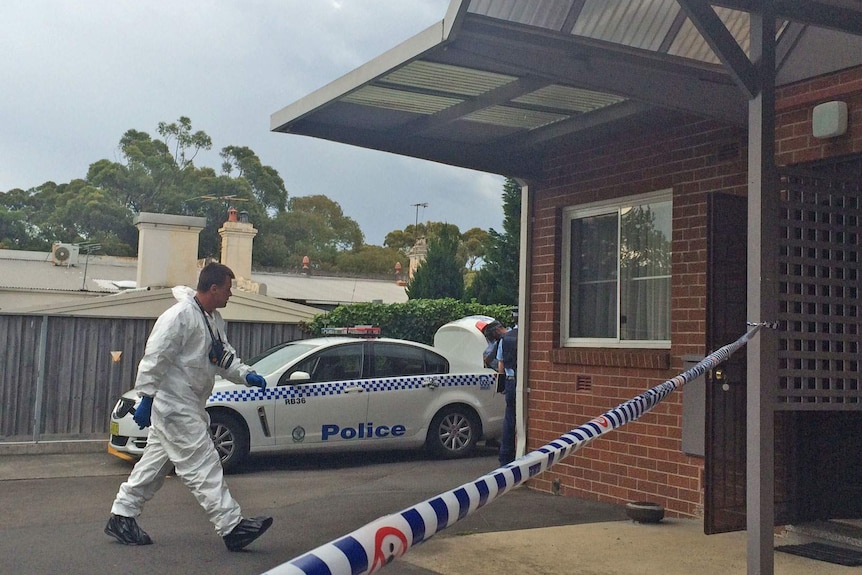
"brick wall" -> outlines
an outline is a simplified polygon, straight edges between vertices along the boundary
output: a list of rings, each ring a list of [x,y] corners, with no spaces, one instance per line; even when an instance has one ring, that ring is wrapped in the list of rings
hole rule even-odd
[[[676,123],[648,133],[628,134],[601,141],[571,143],[558,149],[546,162],[544,181],[531,183],[533,224],[532,267],[529,274],[531,327],[529,347],[528,450],[534,449],[682,371],[684,355],[705,355],[706,261],[706,196],[717,191],[745,196],[747,185],[747,131],[704,120],[683,117]],[[646,193],[669,188],[673,190],[672,346],[668,351],[559,348],[563,208],[599,200]],[[646,499],[664,505],[670,516],[703,516],[703,460],[681,452],[682,391],[675,393],[644,417],[593,442],[529,483],[531,488],[614,503]],[[777,162],[787,164],[862,152],[862,68],[780,89],[777,110]],[[810,136],[813,105],[835,99],[848,102],[851,127],[845,136],[821,141]]]
[[[534,449],[680,372],[684,354],[705,354],[706,252],[706,194],[713,192],[745,193],[744,132],[710,122],[691,119],[660,131],[624,138],[602,145],[574,145],[559,151],[546,165],[551,176],[536,189],[531,284],[531,313],[529,423],[529,449]],[[597,200],[641,194],[669,188],[673,190],[672,346],[670,350],[631,350],[559,348],[561,217],[562,208]],[[701,459],[684,455],[681,451],[682,394],[676,393],[640,420],[595,441],[530,483],[533,488],[554,492],[556,480],[562,493],[617,503],[647,499],[663,504],[671,514],[698,515],[701,502]]]

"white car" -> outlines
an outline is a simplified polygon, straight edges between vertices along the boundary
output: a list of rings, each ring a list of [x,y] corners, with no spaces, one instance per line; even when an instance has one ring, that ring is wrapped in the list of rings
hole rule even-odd
[[[274,347],[248,362],[268,382],[265,390],[237,385],[218,377],[207,405],[213,439],[226,471],[237,467],[249,453],[339,450],[377,450],[425,447],[432,455],[443,458],[463,457],[471,453],[480,439],[497,439],[501,434],[505,398],[495,392],[496,373],[476,366],[440,349],[410,341],[384,338],[325,337],[288,342]],[[141,430],[132,418],[131,409],[138,401],[135,391],[129,391],[119,400],[111,414],[109,452],[124,458],[141,456],[147,441],[147,430]]]

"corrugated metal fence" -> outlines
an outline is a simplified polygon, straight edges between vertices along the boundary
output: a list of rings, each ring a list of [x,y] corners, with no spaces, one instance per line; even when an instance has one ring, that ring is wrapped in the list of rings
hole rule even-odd
[[[0,441],[37,441],[97,438],[108,435],[109,411],[120,395],[131,387],[154,319],[124,319],[37,315],[0,315]],[[249,358],[275,344],[304,337],[297,324],[227,323],[227,336],[242,358]]]

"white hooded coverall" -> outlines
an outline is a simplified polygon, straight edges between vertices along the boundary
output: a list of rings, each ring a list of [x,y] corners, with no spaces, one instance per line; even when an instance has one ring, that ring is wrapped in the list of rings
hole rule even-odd
[[[139,516],[145,503],[155,495],[173,465],[177,477],[189,488],[205,511],[220,537],[226,535],[242,520],[240,505],[232,498],[224,480],[222,466],[209,434],[209,417],[205,409],[206,401],[212,391],[217,370],[222,377],[239,384],[246,384],[245,376],[253,370],[242,363],[226,339],[223,320],[217,310],[208,319],[194,300],[195,289],[180,285],[171,291],[178,301],[158,318],[146,344],[145,354],[139,364],[135,386],[139,396],[152,396],[153,400],[148,442],[142,457],[135,466],[126,482],[121,485],[111,510],[113,514],[131,517]],[[222,369],[209,362],[208,355],[212,339],[204,321],[208,321],[217,339],[220,334],[225,348],[235,356],[228,369]]]

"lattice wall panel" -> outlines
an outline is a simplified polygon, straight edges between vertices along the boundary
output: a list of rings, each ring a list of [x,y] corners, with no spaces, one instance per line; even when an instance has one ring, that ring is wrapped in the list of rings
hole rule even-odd
[[[860,282],[862,203],[862,159],[782,173],[781,237],[779,248],[779,321],[778,408],[785,410],[862,410],[862,359],[860,355]]]

